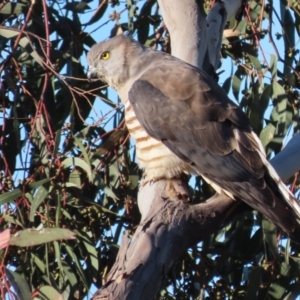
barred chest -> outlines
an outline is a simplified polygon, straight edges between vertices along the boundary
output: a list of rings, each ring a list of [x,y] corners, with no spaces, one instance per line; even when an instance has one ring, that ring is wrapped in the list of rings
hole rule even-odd
[[[174,154],[161,142],[149,136],[144,130],[138,121],[136,117],[132,106],[129,101],[126,101],[124,105],[125,107],[125,121],[129,131],[130,135],[135,139],[136,143],[136,151],[139,164],[144,170],[146,175],[146,179],[149,180],[164,178],[172,178],[184,172],[189,174],[191,171],[191,167],[180,159]]]

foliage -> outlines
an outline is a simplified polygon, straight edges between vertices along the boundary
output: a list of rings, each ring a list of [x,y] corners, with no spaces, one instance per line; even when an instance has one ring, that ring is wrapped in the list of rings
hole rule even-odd
[[[125,228],[132,233],[139,220],[136,197],[140,172],[135,161],[134,150],[123,123],[123,109],[111,99],[106,86],[86,81],[85,53],[99,38],[95,31],[110,21],[115,23],[112,34],[121,29],[134,31],[138,40],[146,45],[169,51],[169,36],[160,18],[155,0],[139,2],[139,8],[134,1],[127,0],[125,7],[115,0],[72,2],[19,0],[15,2],[4,1],[0,5],[1,84],[0,93],[1,122],[0,127],[1,154],[0,231],[9,228],[16,240],[20,231],[27,234],[22,240],[23,244],[13,243],[8,249],[0,250],[0,298],[23,299],[84,299],[93,283],[98,289],[117,256],[119,237]],[[299,129],[299,75],[297,43],[300,18],[297,1],[281,2],[278,12],[271,1],[267,3],[256,0],[243,7],[239,18],[232,17],[226,29],[235,33],[224,37],[221,55],[232,62],[232,74],[223,82],[223,88],[232,95],[249,116],[254,129],[260,136],[269,154],[280,151],[285,136],[292,126],[296,133]],[[162,290],[160,299],[195,299],[201,295],[210,299],[284,299],[294,299],[300,293],[298,283],[300,275],[299,246],[279,237],[273,224],[266,220],[258,213],[248,209],[214,235],[192,248],[175,264],[168,280],[168,286]],[[205,200],[213,191],[198,177],[192,190],[194,203]],[[61,239],[60,230],[67,228],[76,234],[76,240]],[[262,47],[263,38],[269,38],[274,54],[267,54]],[[35,231],[42,229],[53,233],[50,239],[39,238]],[[272,22],[274,18],[281,20],[282,33],[276,33]],[[277,40],[282,41],[284,52],[277,48]],[[265,114],[272,107],[270,118]],[[125,12],[129,17],[122,21]],[[26,238],[31,230],[35,232]],[[111,7],[120,11],[112,11]]]

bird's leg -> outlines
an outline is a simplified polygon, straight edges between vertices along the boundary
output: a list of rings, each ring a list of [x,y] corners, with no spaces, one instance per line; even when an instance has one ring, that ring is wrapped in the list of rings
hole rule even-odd
[[[178,177],[169,179],[161,178],[153,178],[149,179],[145,176],[141,179],[140,187],[143,187],[148,184],[153,184],[158,181],[161,180],[167,180],[167,184],[165,192],[166,193],[165,198],[174,199],[179,199],[181,200],[190,202],[190,198],[188,192],[188,181],[189,179],[187,175],[183,174],[179,176]]]
[[[167,183],[166,190],[165,190],[167,198],[172,199],[176,199],[189,202],[191,201],[189,194],[188,183],[187,176],[183,176],[186,178],[182,178],[182,175],[181,178],[176,178],[168,179]]]

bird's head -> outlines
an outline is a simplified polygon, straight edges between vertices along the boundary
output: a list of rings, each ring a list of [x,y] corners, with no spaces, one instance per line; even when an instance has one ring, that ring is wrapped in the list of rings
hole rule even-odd
[[[134,69],[134,64],[132,64],[133,58],[138,55],[140,51],[143,51],[144,47],[137,42],[124,35],[119,35],[99,43],[93,46],[88,53],[87,57],[89,68],[87,75],[89,79],[99,79],[107,83],[112,87],[117,90],[124,85]]]

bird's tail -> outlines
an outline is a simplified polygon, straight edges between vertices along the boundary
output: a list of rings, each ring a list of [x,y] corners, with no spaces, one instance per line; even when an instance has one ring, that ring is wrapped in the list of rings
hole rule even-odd
[[[266,186],[265,189],[269,189],[272,193],[275,201],[273,207],[269,207],[267,206],[260,211],[268,218],[288,234],[294,239],[300,241],[300,207],[299,202],[290,191],[281,179],[271,164],[267,160],[264,154],[258,151],[267,171],[265,175]]]

